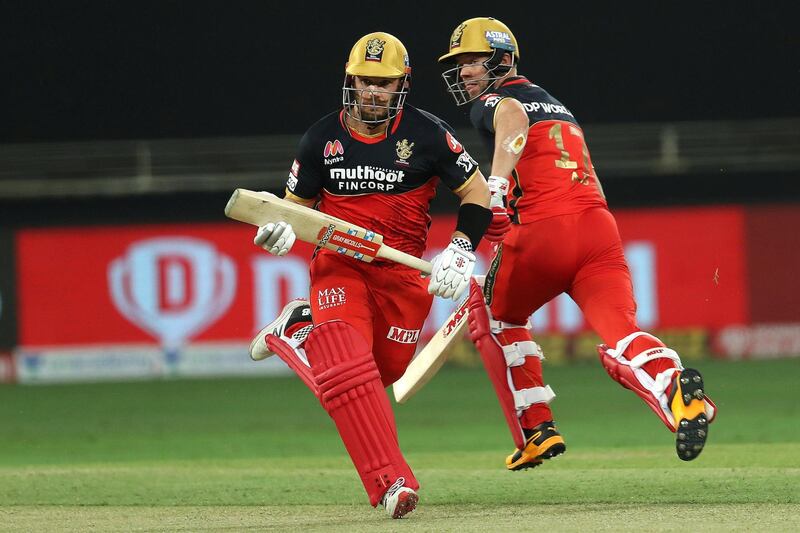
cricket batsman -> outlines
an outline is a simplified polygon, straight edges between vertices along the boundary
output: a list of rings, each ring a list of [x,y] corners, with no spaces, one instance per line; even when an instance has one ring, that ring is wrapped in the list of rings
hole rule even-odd
[[[641,397],[676,437],[676,450],[680,460],[694,460],[703,449],[716,408],[706,395],[703,378],[697,370],[683,367],[677,353],[637,325],[632,285],[615,219],[609,210],[581,128],[571,111],[538,85],[518,73],[520,53],[516,38],[504,23],[488,16],[466,20],[456,27],[439,62],[446,65],[443,77],[458,106],[471,103],[470,118],[492,155],[491,175],[488,179],[495,230],[508,226],[487,273],[483,291],[473,282],[470,293],[469,332],[480,353],[499,400],[517,448],[505,461],[509,471],[533,467],[566,451],[565,441],[556,427],[549,404],[556,395],[542,377],[542,350],[532,338],[528,316],[562,292],[571,296],[605,344],[598,346],[601,363],[612,378]]]
[[[450,245],[433,260],[432,274],[426,280],[414,269],[379,259],[367,264],[326,249],[316,249],[310,265],[310,301],[296,300],[287,305],[279,317],[256,336],[249,350],[254,361],[277,354],[300,376],[332,418],[362,482],[371,506],[381,505],[392,518],[402,518],[417,506],[419,483],[401,452],[393,413],[385,388],[402,375],[414,355],[419,335],[434,296],[456,299],[467,290],[476,259],[474,251],[492,221],[487,184],[475,161],[443,121],[406,103],[411,83],[411,70],[405,46],[395,37],[382,31],[361,36],[352,48],[345,70],[341,109],[323,117],[303,135],[286,183],[285,198],[381,233],[387,245],[417,257],[423,254],[430,222],[429,205],[441,180],[461,201]],[[287,253],[296,239],[290,224],[280,222],[260,227],[253,242],[278,257]]]

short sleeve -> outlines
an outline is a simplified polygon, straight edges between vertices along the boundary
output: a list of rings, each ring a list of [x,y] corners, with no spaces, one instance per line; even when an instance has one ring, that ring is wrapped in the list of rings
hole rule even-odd
[[[298,197],[306,199],[312,199],[318,196],[323,186],[323,175],[319,159],[319,150],[313,150],[313,144],[311,136],[308,132],[301,138],[298,148],[296,157],[293,162],[289,173],[286,185],[287,190]]]
[[[436,172],[444,183],[452,190],[456,191],[465,185],[479,169],[477,162],[470,156],[462,144],[456,139],[455,135],[441,125],[435,138],[434,147],[436,154]]]
[[[470,111],[470,119],[474,127],[479,130],[485,131],[490,133],[494,133],[494,117],[498,106],[506,97],[495,94],[491,94],[476,101]]]

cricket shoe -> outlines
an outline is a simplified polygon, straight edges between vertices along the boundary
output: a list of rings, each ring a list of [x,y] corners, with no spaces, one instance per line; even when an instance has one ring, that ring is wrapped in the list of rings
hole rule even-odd
[[[708,428],[709,420],[707,419],[703,378],[696,369],[686,368],[676,374],[669,391],[668,400],[676,425],[676,451],[680,459],[687,461],[695,459],[703,450],[708,434]]]
[[[412,489],[404,486],[405,478],[400,477],[390,486],[384,494],[380,502],[384,507],[388,515],[394,519],[399,519],[404,517],[415,509],[419,499],[418,494]]]
[[[556,428],[554,422],[546,421],[531,429],[524,429],[526,440],[525,448],[521,450],[517,449],[514,453],[506,458],[507,469],[514,471],[535,467],[541,465],[545,459],[549,459],[562,454],[566,451],[564,440]]]
[[[249,353],[252,360],[259,361],[276,354],[269,348],[265,340],[266,335],[272,334],[282,338],[295,348],[305,341],[313,327],[310,306],[306,299],[295,299],[286,304],[282,311],[276,319],[262,329],[250,344]]]
[[[676,433],[676,449],[680,458],[684,460],[691,460],[697,457],[704,445],[708,430],[708,426],[715,418],[717,409],[713,401],[705,395],[702,378],[698,370],[682,367],[676,353],[672,349],[658,347],[649,350],[629,361],[616,350],[612,350],[606,345],[598,345],[598,351],[601,362],[610,377],[639,396],[653,411],[671,431]],[[659,357],[667,357],[676,362],[677,367],[668,369],[652,377],[641,366],[647,361]]]

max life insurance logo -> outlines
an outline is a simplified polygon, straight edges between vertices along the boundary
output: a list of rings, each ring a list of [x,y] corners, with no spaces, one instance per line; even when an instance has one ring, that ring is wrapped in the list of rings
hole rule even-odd
[[[122,315],[141,328],[159,339],[165,348],[174,349],[182,345],[186,340],[199,333],[221,316],[229,307],[235,295],[236,281],[236,269],[232,259],[218,252],[212,244],[201,239],[182,237],[159,237],[133,243],[123,256],[112,261],[109,266],[108,279],[113,302]]]

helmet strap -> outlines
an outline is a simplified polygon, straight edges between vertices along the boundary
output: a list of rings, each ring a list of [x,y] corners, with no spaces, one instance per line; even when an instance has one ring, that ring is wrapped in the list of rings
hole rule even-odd
[[[491,73],[498,78],[501,78],[509,73],[514,66],[514,56],[511,52],[497,48],[494,48],[492,56],[484,62],[485,68]],[[511,64],[502,64],[503,56],[507,53],[511,55]]]

